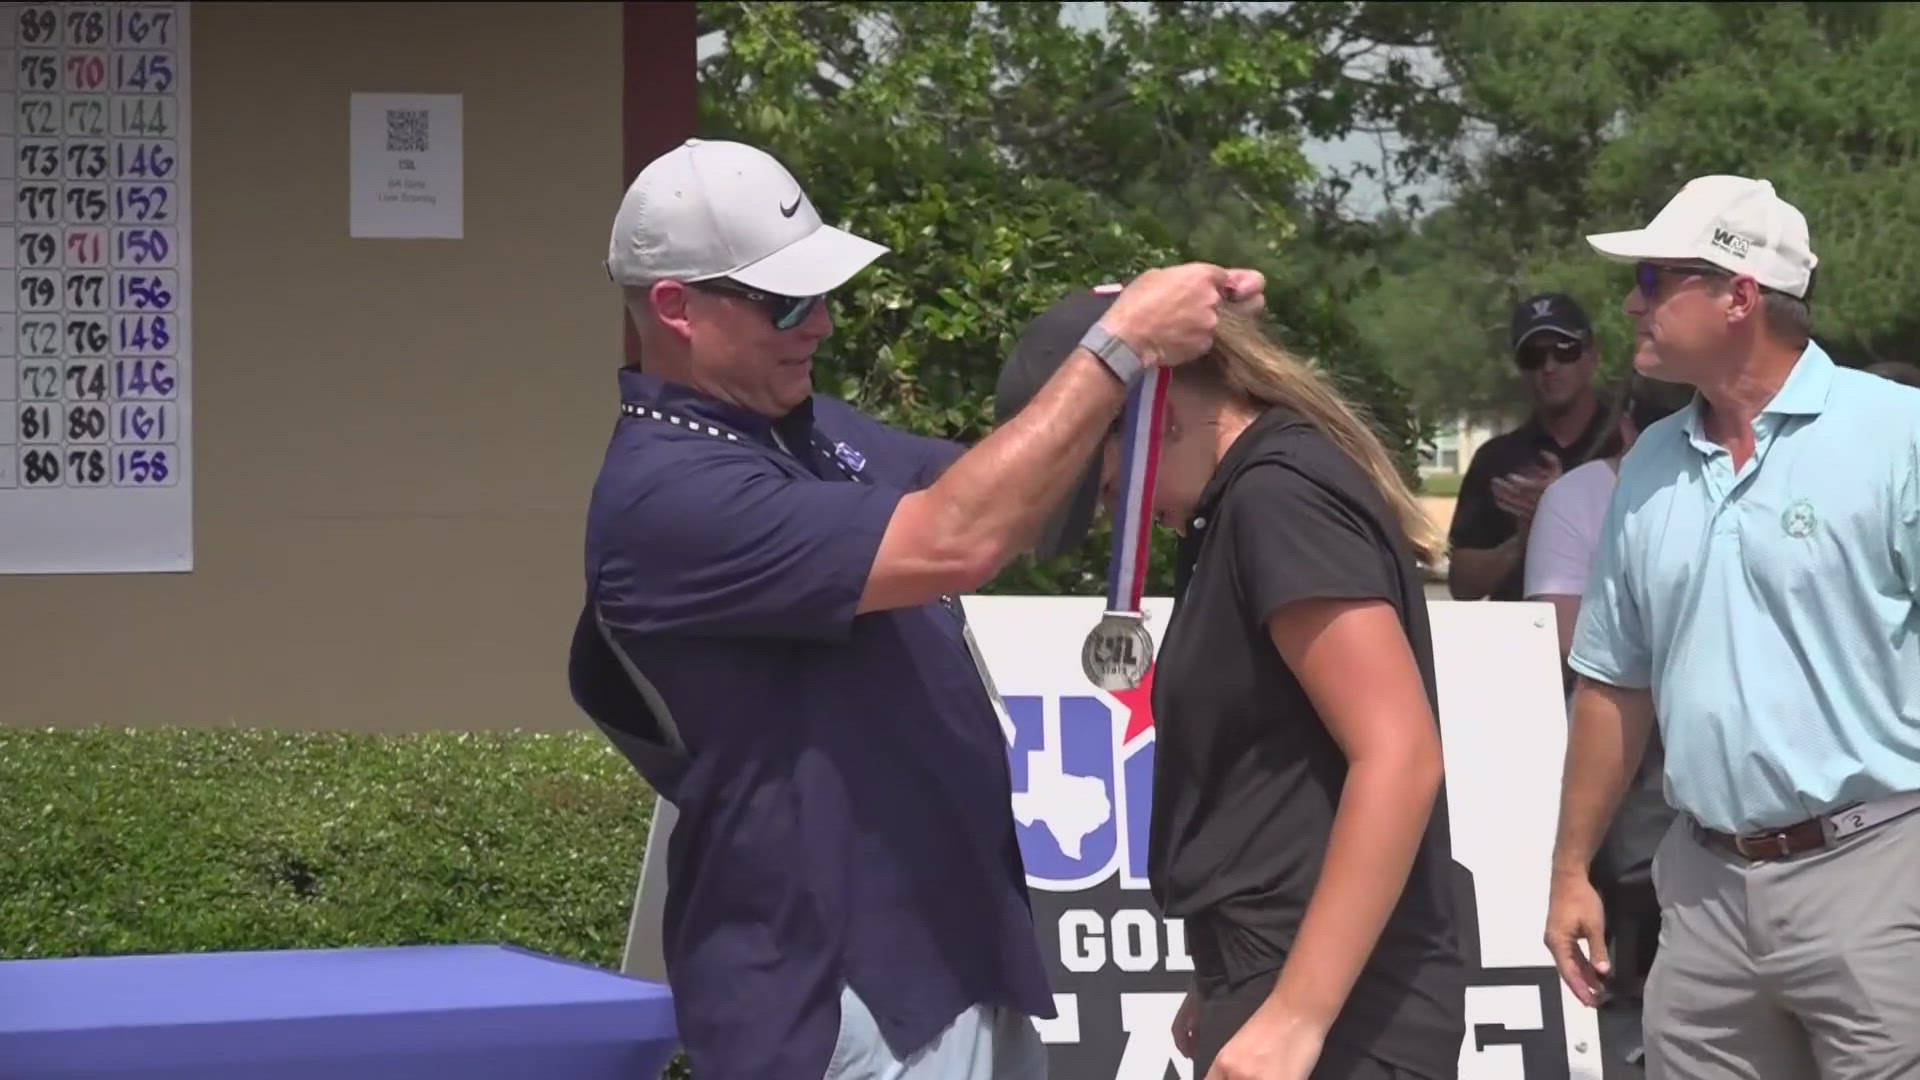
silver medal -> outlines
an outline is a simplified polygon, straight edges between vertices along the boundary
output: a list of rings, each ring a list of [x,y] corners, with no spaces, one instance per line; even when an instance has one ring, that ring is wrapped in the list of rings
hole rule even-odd
[[[1094,686],[1109,691],[1137,689],[1142,683],[1153,662],[1154,643],[1140,614],[1108,612],[1088,635],[1082,649],[1082,669]]]

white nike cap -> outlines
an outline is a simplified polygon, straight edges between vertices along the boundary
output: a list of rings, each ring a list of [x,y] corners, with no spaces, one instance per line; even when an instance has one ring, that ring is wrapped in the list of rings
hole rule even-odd
[[[1587,242],[1605,257],[1626,262],[1645,260],[1701,260],[1756,280],[1760,285],[1805,299],[1818,260],[1812,251],[1806,218],[1797,208],[1778,197],[1769,181],[1726,175],[1710,175],[1692,179],[1643,229],[1590,235]]]
[[[644,286],[660,280],[697,281],[725,277],[766,292],[796,297],[821,295],[837,288],[889,249],[825,224],[790,172],[768,153],[737,142],[691,139],[647,164],[627,190],[614,220],[606,265],[609,276],[618,284]]]

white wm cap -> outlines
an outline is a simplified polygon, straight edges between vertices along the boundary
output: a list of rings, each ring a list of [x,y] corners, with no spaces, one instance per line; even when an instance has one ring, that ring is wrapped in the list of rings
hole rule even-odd
[[[726,277],[767,292],[794,297],[821,295],[838,287],[889,249],[825,224],[793,176],[776,159],[761,150],[736,142],[691,139],[646,165],[627,190],[614,220],[606,266],[611,279],[622,285],[646,285],[659,280],[697,281]]]
[[[1697,177],[1676,194],[1646,227],[1638,230],[1590,235],[1586,239],[1595,250],[1612,259],[1629,262],[1644,260],[1701,260],[1756,280],[1761,285],[1804,299],[1818,260],[1812,251],[1806,219],[1799,210],[1777,196],[1770,182],[1725,174]]]

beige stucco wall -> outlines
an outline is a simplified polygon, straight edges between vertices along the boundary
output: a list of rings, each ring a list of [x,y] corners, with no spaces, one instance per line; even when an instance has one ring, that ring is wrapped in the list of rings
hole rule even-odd
[[[0,723],[19,725],[241,725],[292,728],[567,727],[580,723],[565,691],[565,654],[579,593],[581,517],[615,404],[613,378],[621,344],[620,306],[599,265],[621,178],[621,41],[619,4],[272,4],[196,4],[192,16],[193,284],[196,568],[189,574],[0,577]],[[465,239],[357,240],[348,237],[347,105],[352,91],[464,94]]]

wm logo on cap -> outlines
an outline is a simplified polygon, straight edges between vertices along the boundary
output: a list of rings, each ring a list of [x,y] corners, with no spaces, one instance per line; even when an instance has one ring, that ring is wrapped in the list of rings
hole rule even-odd
[[[1749,253],[1749,242],[1746,238],[1739,236],[1728,230],[1721,228],[1714,228],[1712,238],[1712,245],[1744,259]]]

